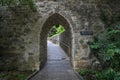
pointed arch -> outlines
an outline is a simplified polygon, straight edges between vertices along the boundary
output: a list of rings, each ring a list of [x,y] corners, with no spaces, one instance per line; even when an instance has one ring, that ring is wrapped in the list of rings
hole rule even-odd
[[[62,15],[58,13],[53,13],[55,14],[50,15],[46,20],[43,25],[40,33],[40,59],[39,57],[40,61],[40,67],[42,68],[45,63],[46,63],[47,59],[47,36],[49,35],[47,35],[50,29],[55,25],[59,24],[63,26],[64,26],[64,27],[66,30],[67,31],[63,34],[61,35],[65,35],[60,38],[62,38],[66,36],[67,37],[69,41],[65,40],[67,45],[71,46],[69,47],[72,48],[72,34],[70,24]],[[61,44],[61,45],[64,49],[64,50],[68,49],[62,46],[65,46]],[[69,56],[72,57],[71,53],[69,53]],[[63,41],[64,41],[64,39],[60,39]],[[71,50],[70,52],[72,52]]]

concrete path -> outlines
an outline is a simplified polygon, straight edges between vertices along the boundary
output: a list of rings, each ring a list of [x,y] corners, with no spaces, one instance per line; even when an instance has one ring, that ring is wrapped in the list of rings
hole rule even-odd
[[[74,72],[71,66],[69,59],[62,49],[57,45],[53,44],[53,43],[48,41],[48,60],[46,66],[37,74],[31,79],[29,80],[80,80],[79,78]]]

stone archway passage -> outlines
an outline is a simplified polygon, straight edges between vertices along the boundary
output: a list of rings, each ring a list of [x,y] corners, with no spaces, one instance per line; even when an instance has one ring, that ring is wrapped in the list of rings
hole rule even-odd
[[[40,59],[39,57],[40,63],[40,68],[42,68],[46,62],[47,60],[47,37],[50,30],[54,25],[58,25],[59,24],[63,26],[64,26],[64,27],[66,31],[61,35],[60,40],[61,41],[68,45],[68,47],[69,45],[71,49],[72,45],[71,47],[72,43],[72,40],[71,35],[72,37],[71,33],[71,29],[69,24],[65,18],[61,15],[57,13],[55,13],[49,17],[48,18],[43,25],[42,30],[41,28],[40,39]],[[64,47],[64,45],[60,44],[61,46],[64,50],[65,51],[67,52],[68,48]],[[67,54],[71,57],[73,57],[69,54],[71,53]]]
[[[69,60],[69,59],[65,53],[60,46],[56,45],[51,42],[48,42],[48,60],[46,66],[36,75],[29,80],[83,80],[81,79],[77,76],[72,68],[70,63]]]

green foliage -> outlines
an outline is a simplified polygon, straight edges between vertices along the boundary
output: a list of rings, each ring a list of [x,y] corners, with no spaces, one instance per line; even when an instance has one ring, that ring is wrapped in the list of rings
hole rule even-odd
[[[14,4],[16,3],[16,0],[0,0],[0,3],[2,6]]]
[[[91,45],[89,46],[93,49],[97,49],[96,50],[100,48],[102,46],[98,43],[96,42]]]
[[[97,80],[97,77],[94,75],[99,74],[99,72],[94,70],[91,70],[81,69],[77,71],[79,72],[78,73],[82,76],[84,76],[82,77],[86,80]]]
[[[33,71],[10,71],[8,72],[4,71],[6,72],[1,72],[0,75],[0,79],[5,80],[26,80],[26,79],[29,75],[33,73]]]
[[[109,68],[102,71],[90,70],[83,69],[81,69],[77,72],[82,76],[84,76],[82,77],[86,80],[120,80],[120,72],[118,72],[111,68]]]
[[[120,80],[120,73],[118,72],[117,72],[111,68],[108,68],[108,69],[101,71],[103,72],[97,72],[99,73],[95,74],[96,78],[95,80]]]
[[[79,71],[78,69],[78,73],[83,76],[90,74],[94,74],[98,72],[96,71],[83,69],[80,69]]]
[[[120,80],[120,72],[117,72],[114,78],[114,80]]]
[[[120,28],[120,24],[118,24],[114,26],[117,27],[119,30]]]
[[[83,69],[81,69],[77,72],[82,76],[86,75],[88,71]]]
[[[28,0],[29,5],[30,7],[33,11],[37,11],[36,6],[35,8],[34,0]]]
[[[1,74],[0,77],[1,79],[10,80],[25,80],[26,78],[26,76],[24,74],[12,72],[7,72],[9,73]]]
[[[115,63],[117,67],[119,63],[120,64],[119,60],[120,52],[120,30],[112,29],[114,30],[109,30],[110,28],[106,30],[105,33],[100,35],[100,39],[98,36],[98,40],[97,40],[90,45],[91,48],[95,54],[96,55],[97,55],[100,60],[106,62],[110,64],[106,66],[109,66],[111,67],[114,68],[113,66],[115,66]]]
[[[108,66],[114,69],[116,69],[115,65],[116,66],[120,65],[119,58],[120,60],[119,55],[120,57],[120,30],[119,28],[120,24],[114,25],[111,24],[116,21],[113,21],[113,19],[109,20],[108,20],[106,16],[102,13],[102,17],[101,20],[106,23],[105,26],[106,29],[104,33],[99,35],[99,37],[95,37],[95,41],[91,44],[90,45],[90,46],[92,50],[95,54],[100,60],[101,61],[104,63],[104,62],[108,64],[104,66],[108,67],[106,66]]]
[[[65,31],[64,27],[60,25],[55,25],[57,26],[53,26],[52,28],[49,32],[48,37],[50,38],[58,35],[64,32]]]
[[[94,42],[90,44],[91,49],[93,53],[94,53],[101,63],[102,67],[103,67],[103,71],[96,73],[95,74],[96,78],[93,80],[120,80],[120,23],[115,24],[116,22],[116,18],[115,20],[112,16],[110,19],[110,17],[108,18],[109,15],[106,16],[102,10],[101,13],[100,19],[104,22],[105,26],[105,30],[104,33],[103,33],[98,36],[94,38]],[[120,21],[120,19],[118,20],[117,18],[117,21]]]
[[[22,74],[20,74],[16,76],[21,80],[25,80],[26,78],[26,76]]]
[[[116,73],[113,69],[110,68],[110,69],[105,70],[100,73],[96,74],[96,79],[99,80],[114,80],[115,77],[113,77],[117,74]]]

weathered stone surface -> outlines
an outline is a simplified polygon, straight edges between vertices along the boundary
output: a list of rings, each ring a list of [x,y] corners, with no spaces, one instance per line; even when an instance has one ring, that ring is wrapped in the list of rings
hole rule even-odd
[[[120,1],[119,0],[115,0],[111,2],[107,0],[56,0],[37,0],[36,2],[37,12],[33,12],[27,5],[26,7],[14,6],[10,8],[6,6],[0,6],[0,51],[6,52],[5,51],[9,52],[7,54],[13,53],[12,57],[10,56],[9,55],[7,59],[13,61],[9,58],[15,58],[14,53],[20,53],[20,55],[15,56],[20,58],[17,60],[20,65],[18,70],[37,70],[41,68],[42,67],[39,67],[44,65],[47,59],[47,35],[49,31],[52,27],[53,25],[60,24],[64,26],[66,30],[66,32],[61,35],[60,40],[66,44],[70,47],[70,53],[68,54],[71,58],[71,61],[74,69],[79,68],[84,68],[82,67],[89,68],[89,67],[90,62],[88,60],[90,59],[91,51],[89,47],[88,42],[92,42],[94,36],[98,36],[100,33],[104,31],[104,24],[101,20],[100,17],[101,11],[100,13],[101,8],[106,14],[109,19],[114,15],[117,17],[119,14],[120,9],[119,6]],[[88,30],[93,31],[94,35],[80,35],[80,31],[85,31],[83,30]],[[61,44],[61,45],[66,52],[68,52],[68,48]],[[117,22],[117,18],[115,18]]]
[[[91,64],[90,60],[78,60],[80,61],[75,61],[75,69],[80,69],[78,68],[85,69],[90,69],[91,65]]]

